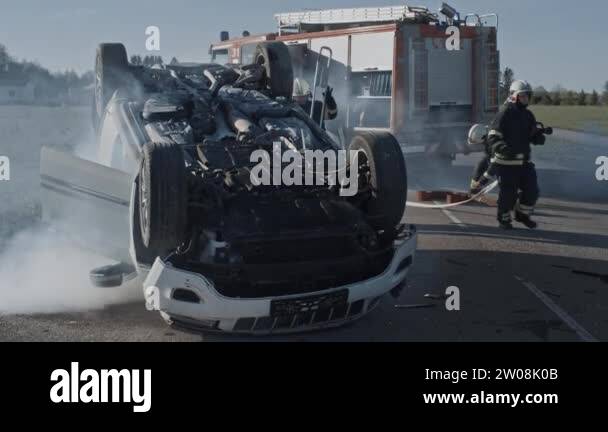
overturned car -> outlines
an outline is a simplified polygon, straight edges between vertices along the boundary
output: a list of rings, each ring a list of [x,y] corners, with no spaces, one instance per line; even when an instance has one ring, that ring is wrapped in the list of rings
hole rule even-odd
[[[402,223],[407,193],[407,175],[403,154],[396,140],[388,133],[360,132],[347,141],[330,135],[291,100],[293,75],[287,47],[281,42],[260,43],[251,65],[188,64],[149,68],[129,64],[123,44],[103,44],[97,49],[94,118],[97,134],[97,156],[95,162],[47,148],[41,152],[41,182],[44,190],[43,217],[71,234],[78,242],[116,260],[118,264],[91,271],[91,279],[97,286],[118,286],[137,274],[145,275],[144,290],[147,309],[158,310],[168,323],[189,329],[250,333],[292,332],[340,325],[360,317],[373,309],[385,293],[402,288],[416,248],[415,228]],[[356,193],[344,194],[344,182],[331,180],[325,162],[304,166],[318,182],[289,184],[255,181],[253,152],[287,150],[297,154],[308,151],[337,152],[346,149],[358,155],[341,168],[344,178],[356,179]],[[267,170],[284,169],[286,160],[269,158]]]

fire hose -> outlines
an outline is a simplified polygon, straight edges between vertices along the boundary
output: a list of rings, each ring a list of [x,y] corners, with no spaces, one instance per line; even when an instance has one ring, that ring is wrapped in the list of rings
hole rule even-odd
[[[407,201],[406,206],[416,208],[439,209],[443,209],[455,207],[466,204],[477,199],[486,194],[490,192],[498,185],[498,181],[496,180],[484,188],[479,192],[468,199],[460,202],[448,204],[427,204]]]
[[[447,204],[427,204],[415,202],[407,202],[406,205],[408,207],[418,208],[437,209],[443,209],[455,207],[466,204],[472,201],[476,200],[482,196],[487,194],[493,190],[498,185],[498,181],[496,180],[491,183],[485,187],[479,192],[466,200],[460,202]],[[553,127],[545,127],[543,123],[537,121],[536,125],[536,129],[538,134],[549,135],[553,134]]]

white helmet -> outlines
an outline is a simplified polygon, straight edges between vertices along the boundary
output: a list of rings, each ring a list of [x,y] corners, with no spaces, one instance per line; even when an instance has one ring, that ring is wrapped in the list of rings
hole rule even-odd
[[[294,79],[293,90],[293,95],[294,97],[298,97],[307,96],[311,94],[311,90],[309,84],[304,79],[296,78]]]
[[[488,135],[489,129],[488,125],[480,124],[475,124],[470,128],[468,135],[468,145],[478,145],[483,144]]]
[[[511,85],[509,91],[510,96],[515,97],[521,93],[527,93],[531,95],[533,91],[531,86],[527,81],[519,80],[515,80]]]

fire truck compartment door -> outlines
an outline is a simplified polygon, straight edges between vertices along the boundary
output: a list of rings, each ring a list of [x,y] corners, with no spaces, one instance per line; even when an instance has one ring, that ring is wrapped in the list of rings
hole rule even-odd
[[[429,101],[429,105],[444,105],[448,104],[459,105],[472,105],[472,56],[471,41],[467,39],[461,39],[461,49],[457,51],[456,50],[448,51],[445,46],[445,39],[428,39],[426,45],[428,51],[429,71],[428,81]]]

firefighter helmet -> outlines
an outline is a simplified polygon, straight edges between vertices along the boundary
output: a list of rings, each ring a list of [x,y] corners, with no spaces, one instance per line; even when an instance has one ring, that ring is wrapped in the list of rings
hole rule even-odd
[[[531,96],[533,91],[531,85],[526,81],[520,80],[516,80],[511,84],[509,92],[510,96],[515,97],[521,93],[528,93],[529,96]]]
[[[475,124],[470,128],[468,136],[468,145],[478,145],[483,144],[488,134],[489,129],[487,125],[481,124]]]

